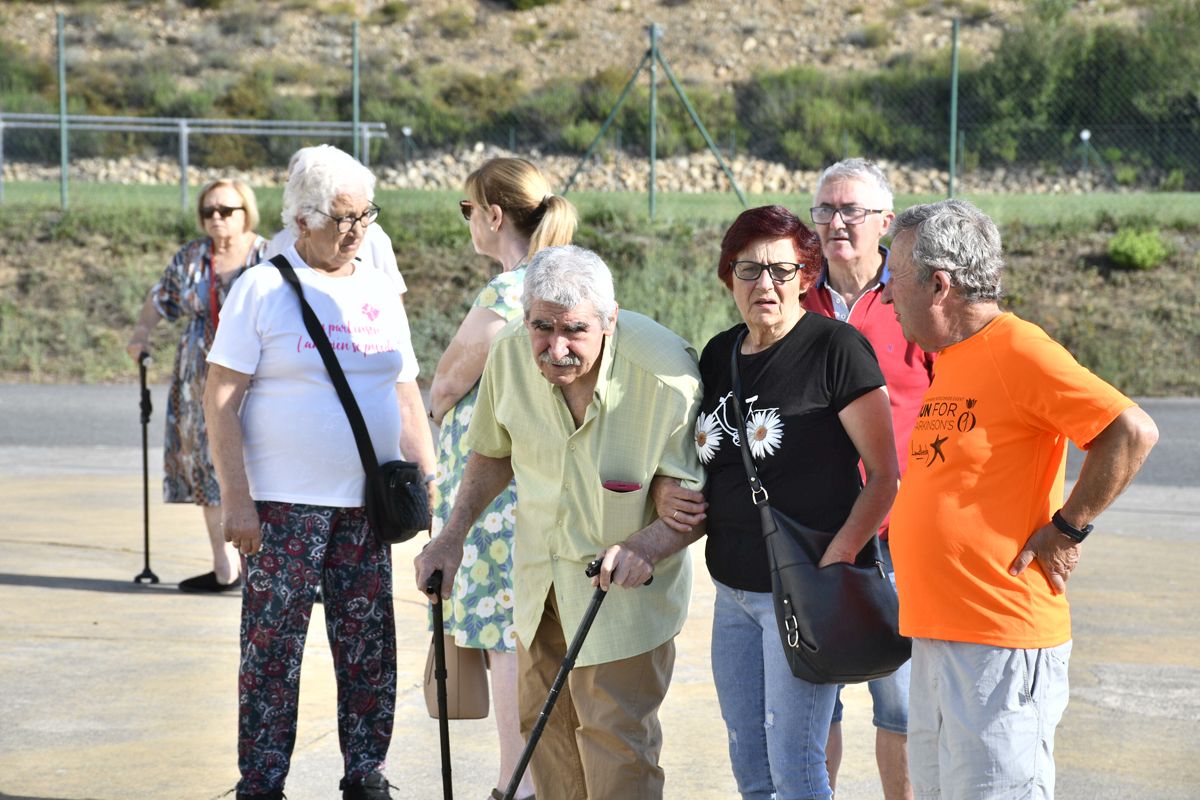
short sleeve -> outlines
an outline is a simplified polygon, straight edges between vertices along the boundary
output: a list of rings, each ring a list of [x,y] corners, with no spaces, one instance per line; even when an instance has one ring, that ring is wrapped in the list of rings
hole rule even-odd
[[[398,349],[402,358],[402,367],[397,379],[397,383],[415,381],[419,374],[419,365],[417,361],[411,339],[411,330],[404,305],[397,300],[399,335],[399,345]]]
[[[680,425],[671,432],[664,448],[656,474],[678,479],[684,488],[699,491],[705,487],[705,473],[698,457],[694,430],[702,399],[702,386],[698,379],[690,382],[691,388],[690,397],[681,393],[683,404],[683,411],[680,415]]]
[[[859,331],[847,323],[837,327],[830,338],[829,354],[827,360],[827,376],[833,408],[839,413],[857,399],[868,392],[886,385],[874,350],[869,342]]]
[[[255,375],[262,350],[262,341],[259,316],[264,288],[262,284],[261,276],[266,267],[253,268],[234,283],[222,307],[220,322],[207,361],[247,375]]]
[[[496,418],[497,380],[503,370],[504,352],[497,352],[505,341],[502,336],[494,342],[479,383],[479,388],[470,423],[467,431],[466,442],[468,448],[490,458],[505,458],[510,456],[512,451],[511,439],[507,430]]]
[[[512,271],[503,272],[492,278],[475,299],[473,307],[485,308],[494,312],[507,322],[522,317],[524,312],[522,302],[525,269],[523,267]]]
[[[1087,449],[1093,439],[1126,409],[1135,405],[1133,401],[1083,366],[1060,344],[1039,330],[1016,338],[1009,358],[1013,363],[995,366],[997,374],[1004,377],[1004,386],[1014,404],[1027,423],[1042,429],[1065,435],[1081,449]]]
[[[178,250],[168,264],[159,280],[150,290],[155,309],[165,320],[174,321],[183,315],[182,296],[188,277],[190,261],[197,258],[203,258],[204,248],[196,242],[190,242]]]

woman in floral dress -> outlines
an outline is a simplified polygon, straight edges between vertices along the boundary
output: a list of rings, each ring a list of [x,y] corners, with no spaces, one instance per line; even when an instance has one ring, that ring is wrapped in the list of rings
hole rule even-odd
[[[232,284],[245,269],[262,261],[267,241],[253,231],[260,221],[253,191],[240,180],[221,179],[203,188],[198,199],[199,224],[206,235],[185,244],[173,257],[159,281],[149,291],[126,351],[137,362],[149,349],[150,332],[160,319],[186,319],[178,342],[165,415],[163,496],[166,503],[193,503],[202,507],[213,556],[213,570],[180,582],[179,589],[194,592],[223,592],[239,588],[239,557],[224,540],[220,525],[220,493],[210,456],[202,407],[208,354],[219,319],[219,310]]]
[[[566,200],[553,194],[545,177],[527,160],[495,157],[467,176],[465,188],[468,199],[460,201],[460,211],[469,224],[474,250],[499,262],[502,271],[482,289],[438,364],[430,392],[431,417],[440,424],[436,485],[440,498],[433,512],[433,535],[437,535],[451,512],[469,453],[463,440],[474,409],[479,382],[491,343],[504,325],[523,316],[521,301],[526,261],[541,248],[570,243],[578,221],[574,207]],[[504,490],[479,518],[466,539],[463,562],[455,579],[453,596],[445,611],[446,633],[454,636],[457,646],[489,650],[493,704],[502,751],[498,787],[506,786],[523,748],[516,705],[516,644],[512,610],[511,565],[516,496],[515,484]],[[517,794],[521,799],[532,795],[532,782],[527,772]]]

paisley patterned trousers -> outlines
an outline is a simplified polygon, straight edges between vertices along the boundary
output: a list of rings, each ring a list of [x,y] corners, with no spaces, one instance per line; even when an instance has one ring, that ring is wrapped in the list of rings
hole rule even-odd
[[[318,587],[322,590],[327,631],[336,675],[339,739],[347,779],[360,779],[383,766],[392,734],[396,694],[396,651],[390,549],[377,541],[361,508],[343,508],[274,502],[257,502],[263,540],[260,552],[245,559],[239,683],[239,793],[256,794],[283,788],[295,742],[301,662],[312,609]]]

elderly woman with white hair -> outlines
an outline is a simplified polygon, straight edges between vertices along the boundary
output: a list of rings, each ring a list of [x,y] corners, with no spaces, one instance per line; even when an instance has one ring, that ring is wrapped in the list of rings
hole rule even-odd
[[[381,770],[391,738],[396,694],[396,652],[390,550],[373,532],[363,508],[365,478],[353,433],[325,367],[303,323],[298,298],[279,270],[268,262],[247,271],[226,300],[219,331],[210,353],[205,405],[215,466],[222,491],[224,537],[241,552],[246,578],[242,605],[237,799],[282,798],[295,738],[301,658],[314,599],[321,588],[338,689],[338,724],[345,771],[341,784],[342,798],[373,800],[391,797]],[[298,237],[284,252],[328,338],[360,408],[380,464],[407,455],[431,475],[434,464],[432,441],[415,381],[417,368],[404,310],[389,280],[379,270],[358,268],[355,256],[379,210],[373,203],[374,175],[346,153],[329,146],[309,155],[290,175],[283,197],[283,221]]]

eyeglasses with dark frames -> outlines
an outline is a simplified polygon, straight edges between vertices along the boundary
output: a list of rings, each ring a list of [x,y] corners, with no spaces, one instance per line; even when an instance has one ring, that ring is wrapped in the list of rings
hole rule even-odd
[[[825,205],[809,208],[812,221],[817,224],[827,224],[831,223],[835,214],[839,214],[844,224],[849,225],[861,224],[868,214],[881,213],[886,209],[870,209],[852,205],[837,207]]]
[[[792,280],[804,265],[790,262],[780,262],[769,264],[764,264],[753,261],[744,260],[733,262],[732,267],[733,274],[739,279],[749,281],[757,281],[764,270],[768,271],[771,278],[774,282],[781,283]]]
[[[360,223],[364,229],[370,225],[378,216],[381,210],[380,207],[372,203],[362,214],[356,216],[352,215],[335,216],[316,210],[316,212],[333,220],[339,233],[347,233],[355,226],[353,225]]]
[[[460,212],[464,220],[469,223],[474,206],[473,201],[464,199],[459,201],[459,206]]]
[[[245,209],[241,206],[236,207],[221,205],[206,205],[201,207],[200,213],[201,218],[206,220],[212,217],[214,213],[219,215],[223,219],[228,219],[237,211]]]

